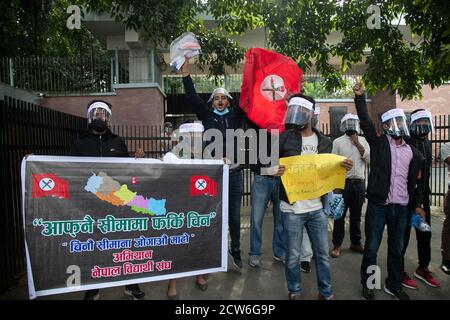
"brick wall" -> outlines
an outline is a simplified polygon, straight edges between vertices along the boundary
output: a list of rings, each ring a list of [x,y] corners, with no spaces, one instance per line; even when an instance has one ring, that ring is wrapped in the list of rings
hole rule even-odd
[[[413,100],[406,100],[402,101],[398,95],[396,98],[397,106],[407,111],[412,111],[419,108],[424,108],[430,111],[434,115],[446,114],[450,114],[450,84],[446,84],[434,89],[429,86],[423,86],[422,91],[423,96],[422,100],[417,99]]]
[[[164,121],[164,98],[158,88],[150,88],[124,88],[116,89],[116,92],[108,95],[89,95],[67,96],[56,96],[44,97],[41,102],[42,106],[79,116],[86,117],[87,106],[89,102],[95,99],[99,99],[109,102],[113,107],[113,124],[118,125],[162,125]]]

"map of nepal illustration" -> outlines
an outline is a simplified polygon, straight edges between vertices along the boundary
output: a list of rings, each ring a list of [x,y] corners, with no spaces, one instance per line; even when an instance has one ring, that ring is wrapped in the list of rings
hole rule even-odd
[[[117,181],[110,177],[105,172],[101,172],[97,175],[94,173],[88,180],[86,185],[83,189],[94,194],[100,199],[109,203],[115,206],[130,206],[133,211],[140,213],[152,215],[165,215],[166,211],[165,207],[166,199],[158,200],[150,197],[150,199],[129,190],[127,185],[123,184],[122,185]]]

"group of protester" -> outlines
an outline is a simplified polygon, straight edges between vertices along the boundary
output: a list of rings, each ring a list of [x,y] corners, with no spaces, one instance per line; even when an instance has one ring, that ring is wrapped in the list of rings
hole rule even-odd
[[[336,298],[332,288],[329,257],[337,258],[341,255],[346,214],[348,208],[350,213],[350,250],[363,254],[361,266],[362,296],[366,299],[375,299],[375,291],[368,283],[371,267],[377,265],[377,254],[386,224],[388,237],[388,276],[383,290],[398,300],[410,299],[402,287],[417,289],[417,283],[406,271],[404,257],[409,242],[411,217],[415,213],[431,224],[429,179],[432,161],[431,144],[427,137],[432,130],[432,120],[429,112],[422,109],[413,112],[409,124],[402,109],[393,109],[384,113],[381,118],[383,133],[379,134],[368,112],[362,84],[358,83],[354,88],[357,115],[347,113],[341,121],[342,136],[332,141],[319,130],[317,123],[317,107],[314,99],[301,93],[288,95],[286,99],[287,110],[285,120],[286,129],[277,137],[271,136],[267,143],[269,149],[274,146],[272,139],[279,139],[279,158],[309,154],[334,153],[345,157],[342,166],[347,170],[344,190],[334,190],[343,193],[345,208],[343,216],[335,221],[332,236],[333,249],[329,251],[328,238],[328,217],[324,211],[325,196],[289,203],[281,178],[286,168],[280,165],[271,170],[259,161],[250,167],[254,174],[251,195],[252,204],[251,215],[249,266],[255,268],[260,267],[263,219],[270,201],[273,209],[273,259],[284,264],[289,299],[300,299],[302,289],[301,272],[310,273],[312,257],[316,271],[319,300],[332,300]],[[206,105],[196,92],[189,70],[189,60],[181,68],[187,103],[192,105],[205,130],[216,129],[222,133],[224,158],[229,165],[229,231],[231,240],[229,252],[235,268],[242,269],[240,215],[243,188],[242,167],[233,159],[228,159],[226,146],[234,141],[227,141],[226,129],[239,129],[245,114],[238,106],[231,106],[232,96],[223,88],[215,89]],[[74,143],[70,154],[74,156],[129,157],[125,141],[107,128],[112,115],[112,106],[105,101],[94,101],[88,105],[89,132]],[[439,283],[428,269],[431,258],[431,232],[416,230],[419,261],[413,276],[432,287],[439,287]],[[442,235],[442,271],[450,275],[450,188],[445,203],[445,220]],[[136,299],[144,299],[145,293],[136,285],[126,286],[125,293]],[[368,202],[365,218],[365,242],[363,246],[360,226],[362,206],[366,197]],[[168,299],[178,299],[176,280],[170,280],[167,293]],[[445,144],[441,151],[441,157],[450,168],[450,144]],[[207,276],[197,276],[196,280],[197,288],[207,291]],[[85,299],[99,299],[99,290],[88,290]],[[134,156],[143,157],[144,151],[140,148]],[[370,163],[370,173],[366,178],[366,168]],[[248,121],[251,127],[258,127]]]

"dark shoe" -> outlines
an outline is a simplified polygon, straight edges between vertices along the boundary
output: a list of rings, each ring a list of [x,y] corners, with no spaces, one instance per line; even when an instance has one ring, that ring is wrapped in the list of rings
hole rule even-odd
[[[330,255],[330,256],[334,258],[338,258],[340,255],[340,246],[334,246],[333,250],[331,250]]]
[[[233,266],[237,269],[239,270],[243,268],[242,260],[241,259],[240,250],[232,251],[230,248],[229,252],[230,254],[233,258]]]
[[[310,262],[306,261],[302,261],[300,264],[300,268],[302,272],[306,273],[310,273],[311,271],[311,269]]]
[[[444,260],[441,265],[441,269],[445,274],[450,275],[450,261],[446,261]]]
[[[208,283],[207,282],[203,283],[204,284],[198,282],[198,280],[195,281],[197,282],[195,282],[198,289],[200,289],[202,291],[206,291],[208,287]]]
[[[364,249],[360,242],[359,244],[351,244],[350,249],[350,250],[360,254],[364,254]]]
[[[92,289],[94,290],[89,290],[85,292],[85,295],[84,300],[99,300],[100,296],[99,294],[99,290],[97,289]]]
[[[326,298],[321,294],[319,292],[318,296],[318,300],[322,301],[329,300],[336,300],[336,298],[334,294],[327,298]]]
[[[375,300],[375,295],[374,290],[368,288],[364,286],[362,290],[362,295],[363,299],[368,300]]]
[[[124,294],[133,298],[133,300],[144,300],[145,296],[145,293],[141,291],[138,285],[137,284],[135,285],[129,285],[125,287]]]
[[[395,298],[397,300],[410,300],[409,296],[401,289],[396,291],[390,290],[385,286],[384,287],[384,291]]]
[[[301,294],[299,293],[289,293],[288,296],[289,300],[301,300]]]

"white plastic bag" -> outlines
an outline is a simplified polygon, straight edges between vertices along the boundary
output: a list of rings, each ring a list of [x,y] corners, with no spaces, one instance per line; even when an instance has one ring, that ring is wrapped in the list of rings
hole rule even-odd
[[[174,71],[179,71],[184,63],[186,58],[190,59],[191,58],[197,56],[201,54],[201,47],[194,33],[186,32],[172,42],[170,46],[170,61],[171,59],[170,65]]]
[[[326,215],[327,215],[335,220],[341,218],[343,214],[345,209],[345,205],[343,196],[344,195],[331,192],[329,192],[326,196],[325,206],[324,210]]]

